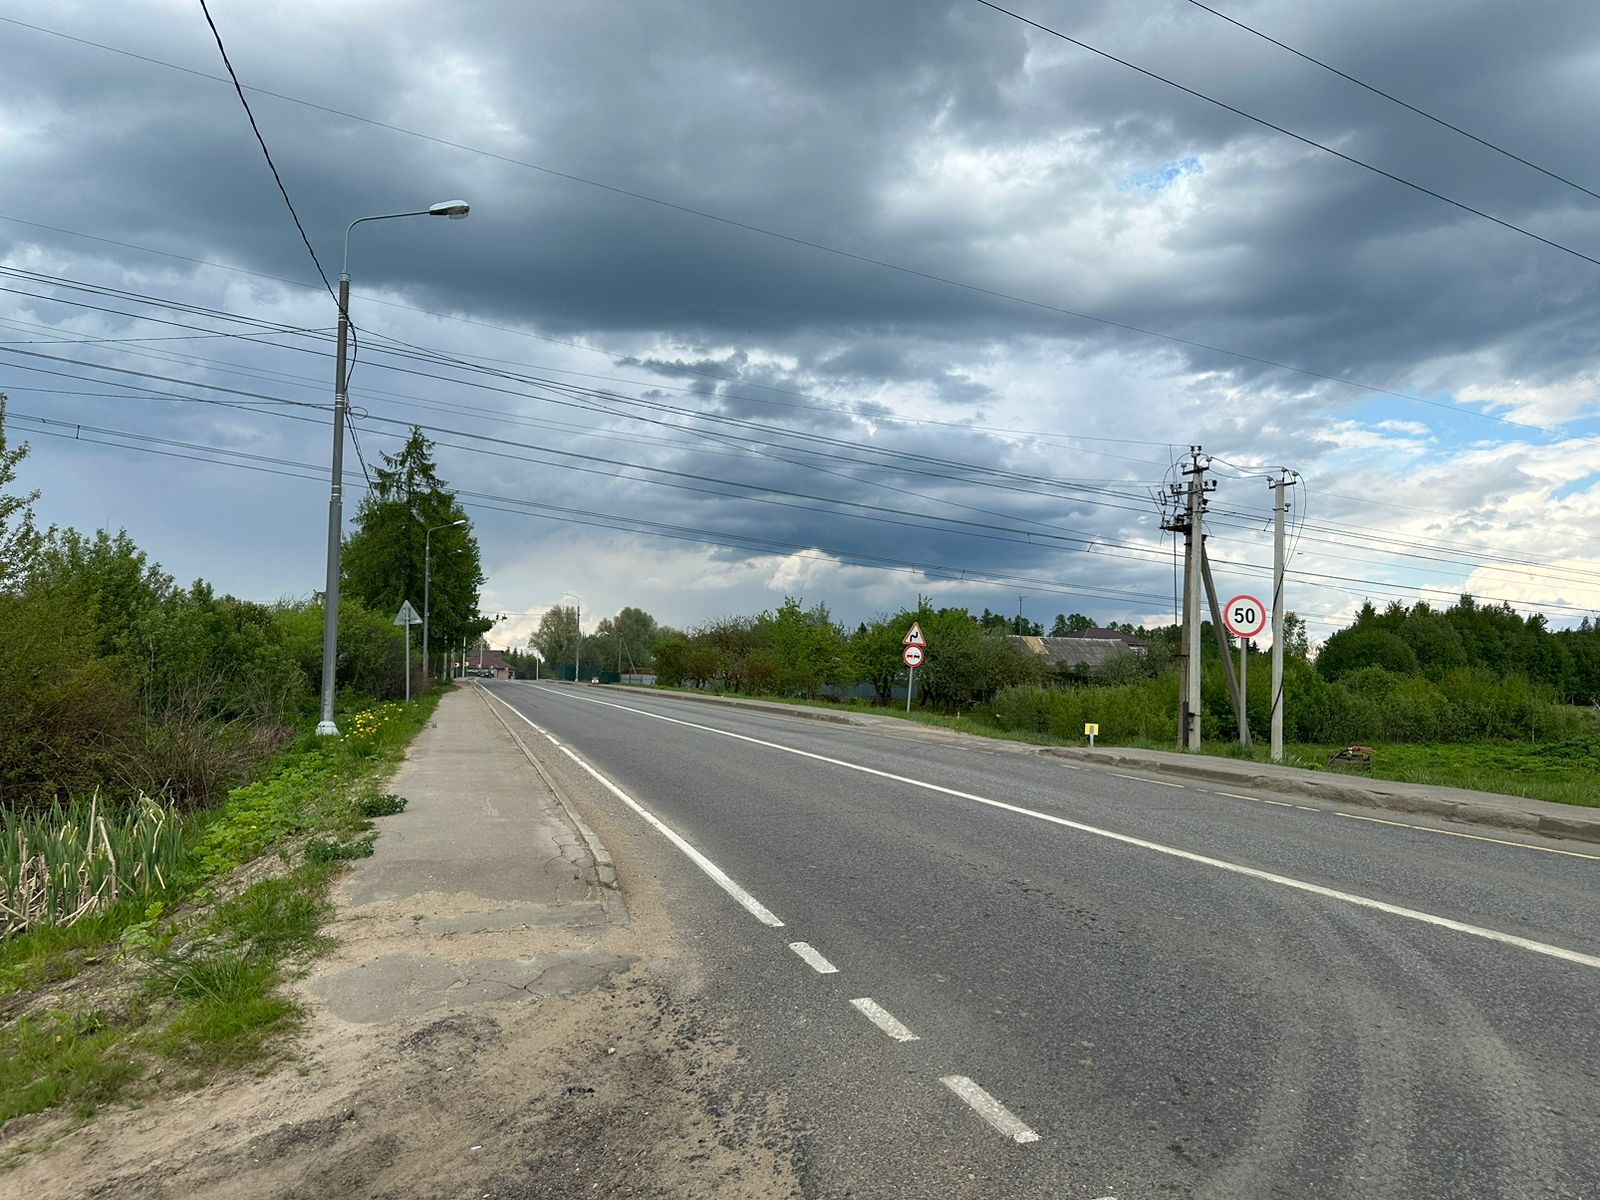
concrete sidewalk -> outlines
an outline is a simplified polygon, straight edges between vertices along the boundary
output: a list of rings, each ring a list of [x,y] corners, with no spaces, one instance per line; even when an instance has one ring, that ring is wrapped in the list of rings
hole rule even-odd
[[[443,698],[431,723],[417,736],[392,785],[407,801],[405,812],[381,819],[374,855],[358,862],[339,888],[338,954],[311,981],[311,990],[342,1020],[355,1023],[384,1022],[491,1001],[561,994],[594,986],[629,963],[600,946],[607,928],[626,919],[609,855],[560,797],[492,701],[478,688],[458,688]]]
[[[1568,805],[1514,796],[1432,785],[1391,781],[1199,754],[1117,747],[1039,747],[916,723],[891,716],[856,712],[838,712],[775,702],[652,689],[626,689],[736,709],[752,710],[941,741],[968,740],[987,749],[1005,748],[1109,768],[1138,770],[1291,796],[1312,797],[1330,803],[1433,816],[1448,820],[1557,837],[1600,842],[1600,807]]]

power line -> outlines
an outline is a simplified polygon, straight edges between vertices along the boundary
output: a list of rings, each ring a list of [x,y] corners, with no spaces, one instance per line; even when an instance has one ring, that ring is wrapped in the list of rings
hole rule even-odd
[[[1457,593],[1451,589],[1425,586],[1415,586],[1396,584],[1385,581],[1369,580],[1309,571],[1298,570],[1291,573],[1294,577],[1304,580],[1322,588],[1370,597],[1372,593],[1362,588],[1354,588],[1343,586],[1340,582],[1361,584],[1367,587],[1380,589],[1379,594],[1386,592],[1393,593],[1399,596],[1407,596],[1414,592],[1418,594],[1429,593],[1454,597]],[[18,418],[81,431],[86,429],[95,433],[129,437],[142,442],[178,446],[190,450],[211,450],[260,462],[281,464],[308,470],[316,470],[309,465],[240,451],[227,450],[152,436],[107,429],[79,423],[39,417],[21,413],[14,413]],[[1522,601],[1513,601],[1507,598],[1494,596],[1481,596],[1478,598],[1491,603],[1501,603],[1513,608],[1520,608],[1535,612],[1553,609],[1581,615],[1590,613],[1592,609],[1588,607],[1568,605],[1555,602],[1543,602],[1533,603]],[[1247,563],[1218,559],[1218,565],[1232,567],[1247,573],[1266,574],[1270,569]],[[538,502],[526,501],[515,498],[490,496],[489,498],[513,503],[555,508],[557,512],[570,511],[566,507],[540,506]],[[633,518],[602,514],[612,520],[647,525],[652,523],[640,518]],[[1003,577],[1009,581],[1001,586],[1012,586],[1018,582],[1025,582],[1029,584],[1041,584],[1046,581],[1041,581],[1015,577]],[[518,459],[522,456],[492,450],[477,450],[476,453],[485,453],[500,457]],[[448,430],[442,431],[453,435],[492,441],[503,441],[504,439],[484,439],[479,435]],[[774,543],[767,539],[754,539],[741,535],[719,535],[725,537],[736,537],[749,541],[762,541],[775,545],[799,545],[792,543]],[[836,559],[847,557],[864,557],[853,552],[827,551],[830,556]],[[988,540],[1005,542],[1021,540],[990,535],[975,534]],[[1157,548],[1129,546],[1128,549],[1137,549],[1146,551],[1159,557],[1161,553]],[[599,474],[610,474],[593,468],[573,467],[569,469]],[[266,414],[296,420],[310,420],[279,412]],[[1131,593],[1121,597],[1110,598],[1136,598],[1142,600],[1153,601],[1157,598],[1141,595],[1134,597]],[[1063,591],[1061,594],[1077,595],[1089,595],[1089,591]],[[1062,591],[1057,587],[1038,587],[1033,590]],[[1100,557],[1130,558],[1128,555],[1114,554],[1104,555]],[[1130,559],[1147,565],[1151,560],[1147,558]],[[463,495],[488,495],[461,490]],[[963,570],[961,577],[966,579],[973,573]],[[689,485],[685,490],[696,491],[706,491]],[[387,435],[399,438],[404,434],[396,433]],[[1336,623],[1323,621],[1317,623],[1332,625]],[[451,446],[451,443],[439,442],[440,445]],[[592,522],[577,521],[578,525]],[[392,424],[406,424],[403,422],[388,422]],[[728,493],[718,493],[714,492],[710,494],[726,495]],[[812,508],[806,511],[820,511]],[[666,486],[686,486],[670,484]],[[1318,580],[1330,581],[1317,583]],[[981,582],[974,578],[972,582]],[[950,532],[961,532],[956,529]]]
[[[1482,419],[1536,430],[1550,436],[1559,436],[1546,427],[1366,383],[1104,317],[1097,316],[872,257],[575,174],[263,88],[250,87],[250,91],[288,103],[572,182],[827,254],[1031,308],[1052,313],[1311,378]],[[202,71],[1,15],[0,21],[196,77],[224,83],[229,81]]]
[[[200,7],[213,36],[225,67],[257,141],[294,223],[326,289],[337,305],[338,298],[332,287],[301,221],[250,107],[247,97],[230,60],[222,38],[209,12],[206,0],[199,0]]]
[[[1077,531],[1068,530],[1063,527],[1046,522],[1035,521],[1031,518],[1017,516],[1013,514],[1003,514],[995,513],[991,510],[978,510],[988,512],[992,515],[998,515],[1013,521],[1020,520],[1028,523],[1037,524],[1047,528],[1056,529],[1066,533],[1077,535],[1079,541],[1086,541],[1088,545],[1103,545],[1109,547],[1119,547],[1134,550],[1139,553],[1150,553],[1148,548],[1134,544],[1119,542],[1114,539],[1106,538]],[[243,396],[250,400],[261,402],[280,402],[276,398],[253,392],[245,392],[239,389],[219,389],[230,393]],[[1416,557],[1428,561],[1436,561],[1455,562],[1461,565],[1476,567],[1485,567],[1486,563],[1482,561],[1455,559],[1434,559],[1430,556],[1420,555],[1405,555],[1409,557]],[[185,383],[191,386],[198,386],[204,388],[214,388],[218,385],[194,384],[181,380],[171,380],[171,377],[161,376],[154,376],[155,378],[168,379],[174,382]],[[1126,507],[1119,505],[1107,505],[1104,500],[1091,499],[1087,497],[1079,497],[1091,503],[1116,508]],[[936,477],[962,481],[960,477],[944,475],[937,472],[928,472],[924,471],[915,473],[930,474]],[[659,469],[640,464],[624,464],[627,466],[651,472]],[[98,364],[83,363],[82,365],[94,369],[102,369],[116,371],[121,369],[117,368],[103,367]],[[153,389],[143,389],[149,391],[153,394],[167,398],[177,398],[168,393],[160,393]],[[715,482],[724,482],[715,477],[700,475],[697,478]],[[462,436],[473,437],[479,437],[484,436],[460,431],[451,431]],[[1302,515],[1300,526],[1297,530],[1297,542],[1304,529],[1304,519]],[[304,407],[318,408],[324,406],[305,404],[301,402],[288,402],[292,403],[300,403]],[[818,497],[809,497],[825,503],[831,502],[828,498]],[[927,528],[936,528],[938,527],[919,523],[918,527]],[[941,521],[945,518],[929,517],[930,521]],[[559,454],[565,453],[558,451],[540,451],[548,453]],[[1493,555],[1484,555],[1488,560],[1495,560]],[[1011,488],[1010,490],[1019,491],[1027,491],[1028,489]],[[139,372],[138,374],[150,377],[151,373]],[[470,406],[446,406],[451,407],[466,408]],[[1007,538],[999,540],[1009,540],[1014,541],[1019,539]],[[1226,510],[1220,510],[1218,516],[1222,515]],[[731,486],[748,486],[746,485],[728,484]],[[75,363],[78,360],[62,360]],[[1362,582],[1374,583],[1377,581],[1357,581]],[[438,429],[439,427],[430,426],[429,429]],[[1341,576],[1335,576],[1329,578],[1346,578]],[[1392,587],[1405,585],[1385,585]],[[63,374],[59,372],[46,372],[48,373]],[[659,480],[651,481],[644,482],[660,482]],[[715,493],[726,495],[726,492]],[[1567,574],[1578,574],[1570,571]],[[1417,543],[1426,547],[1425,543]],[[908,469],[902,466],[898,469]],[[507,414],[499,414],[503,417]],[[770,445],[774,443],[762,443]],[[1053,480],[1049,482],[1060,482]],[[808,508],[811,506],[800,506]],[[960,506],[964,507],[974,507],[972,506]],[[1390,552],[1394,553],[1404,553],[1402,552]],[[401,422],[391,422],[397,424]],[[248,411],[256,411],[252,409]],[[874,506],[880,508],[882,506]]]
[[[1542,166],[1371,84],[1208,5],[1198,0],[1187,0],[1190,4],[1305,61],[1309,62],[1357,86],[1499,154],[1600,201],[1600,194],[1569,178]]]
[[[780,429],[751,422],[733,422],[730,418],[667,406],[660,405],[632,398],[620,397],[614,393],[604,392],[594,389],[579,388],[574,385],[556,383],[549,381],[529,378],[504,371],[494,371],[478,366],[474,363],[437,351],[432,351],[419,347],[415,347],[415,356],[425,361],[457,366],[461,369],[475,371],[503,378],[525,382],[530,385],[554,388],[580,396],[587,396],[656,408],[696,419],[736,423],[741,426],[768,431],[783,437],[802,437],[817,439],[821,435],[800,434],[793,431]],[[61,281],[77,290],[95,292],[110,291],[139,303],[164,305],[204,314],[209,317],[249,323],[259,328],[269,329],[273,332],[305,332],[289,326],[279,326],[277,330],[272,329],[272,323],[253,318],[248,318],[198,306],[183,304],[114,289],[104,289],[96,285],[86,285],[71,281]],[[907,455],[903,452],[873,449],[869,452],[884,455],[889,454],[900,455],[912,461],[925,461],[939,463],[947,463],[956,468],[972,471],[980,471],[985,474],[1002,474],[1011,478],[1036,480],[1054,486],[1081,488],[1081,484],[1075,481],[1065,481],[1047,477],[1019,475],[1013,472],[999,473],[993,468],[981,467],[976,464],[955,464],[949,460],[933,459],[927,456]],[[1498,561],[1522,565],[1527,565],[1524,560],[1517,560],[1500,558],[1488,552],[1480,552],[1480,560],[1468,560],[1457,557],[1441,559],[1431,555],[1421,555],[1407,554],[1402,551],[1389,551],[1389,553],[1429,561],[1451,562],[1460,565],[1475,567],[1484,567],[1490,562]],[[452,404],[433,404],[419,399],[415,402],[424,407],[435,408],[444,408],[469,412],[485,412],[501,420],[522,420],[518,417],[498,410],[487,410],[466,405]],[[201,328],[178,322],[171,322],[138,314],[128,313],[123,310],[109,310],[93,305],[84,306],[101,311],[115,312],[119,315],[141,320],[148,320],[184,328]],[[1358,526],[1357,535],[1366,535],[1369,539],[1390,542],[1398,545],[1415,546],[1427,549],[1448,549],[1423,542],[1405,542],[1379,535],[1374,538]],[[963,476],[945,474],[941,472],[919,471],[914,468],[908,468],[902,463],[895,463],[896,469],[959,482],[968,482]],[[1051,528],[1062,528],[1062,527],[1011,514],[998,514],[990,510],[979,510],[994,515],[1002,515],[1011,520],[1018,520]],[[418,372],[413,369],[396,367],[380,363],[389,369],[425,377],[444,380],[451,377],[433,375],[426,372]],[[776,446],[781,444],[756,438],[738,438],[748,446]],[[870,464],[852,457],[825,453],[823,457],[849,462],[862,466]],[[265,402],[279,402],[275,398],[263,396],[259,393],[246,393],[233,389],[235,393]],[[634,414],[616,414],[608,407],[605,411],[634,420],[643,420],[660,425],[664,423]],[[102,369],[116,371],[122,369],[109,367],[102,367],[97,364],[81,363],[81,360],[60,359],[66,362],[77,363],[91,369]],[[1296,531],[1296,545],[1303,535],[1306,527],[1305,517],[1302,510]],[[1078,499],[1094,504],[1111,507],[1126,507],[1118,505],[1109,505],[1104,499],[1093,499],[1081,494]],[[839,439],[822,439],[825,443],[853,448],[853,444]],[[278,343],[237,335],[242,340],[257,341],[264,345],[278,347]],[[1557,570],[1561,575],[1570,576],[1586,574],[1557,566]],[[710,437],[726,445],[731,440],[721,435],[699,434],[703,437]],[[1101,488],[1089,489],[1104,495],[1123,495],[1123,493]],[[1246,472],[1256,469],[1240,464],[1228,464],[1238,471]],[[1011,491],[1043,495],[1026,488],[1008,487]],[[19,272],[9,268],[0,268],[11,273],[27,276],[36,276],[37,273]],[[57,297],[38,297],[65,303],[82,304],[82,301],[65,301]],[[305,347],[290,346],[281,348],[294,349],[301,352],[314,353]],[[817,455],[818,451],[805,448],[796,448],[801,453]],[[562,403],[547,396],[533,396],[546,402]],[[1120,544],[1107,539],[1095,539],[1105,544],[1112,545]],[[609,432],[597,431],[589,431],[599,436],[611,436]],[[157,375],[156,378],[177,382],[188,382]],[[145,389],[158,396],[170,396],[153,389]],[[200,384],[189,385],[213,389],[216,385]],[[60,277],[40,276],[38,278],[54,281]],[[938,498],[939,502],[953,504],[957,503],[943,498]],[[134,353],[149,354],[149,351],[125,351],[124,353]],[[409,346],[408,342],[395,342],[396,345]],[[581,408],[591,408],[588,403],[577,406]],[[1351,531],[1337,529],[1337,533],[1344,534]],[[482,387],[486,385],[469,383],[469,386]],[[509,389],[491,388],[490,390],[506,391]],[[1227,510],[1218,510],[1218,516],[1222,515]],[[793,460],[779,458],[783,461],[793,463]],[[510,394],[523,395],[527,393],[516,392]],[[203,360],[216,363],[220,360]],[[975,507],[957,504],[958,507]],[[1371,561],[1357,559],[1346,561]],[[1538,572],[1548,576],[1550,572]],[[764,453],[754,449],[753,453]],[[26,294],[38,296],[35,292]],[[1314,541],[1327,541],[1313,538]],[[49,373],[64,374],[57,372],[45,372]],[[876,486],[890,486],[880,484]]]
[[[1124,59],[988,0],[974,1],[1036,29],[1189,95],[1396,183],[1596,266],[1600,266],[1599,259],[1430,188],[1336,149]]]

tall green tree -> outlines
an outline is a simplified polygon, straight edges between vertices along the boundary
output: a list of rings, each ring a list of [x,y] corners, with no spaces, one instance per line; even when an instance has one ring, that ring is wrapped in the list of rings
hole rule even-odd
[[[592,638],[598,655],[596,666],[603,662],[609,667],[621,671],[646,668],[651,662],[655,644],[659,636],[657,623],[653,616],[641,608],[626,606],[616,616],[601,619]],[[585,649],[587,654],[591,639],[585,638]]]
[[[559,678],[562,668],[573,664],[578,638],[578,613],[576,608],[559,606],[547,610],[542,616],[537,630],[530,636],[529,647],[543,660],[545,672]]]
[[[16,585],[24,568],[38,548],[39,536],[34,524],[32,505],[39,495],[37,491],[13,494],[10,490],[15,480],[18,465],[26,458],[29,448],[25,442],[14,449],[8,447],[5,431],[6,396],[0,392],[0,592],[4,592]]]
[[[441,478],[433,458],[433,443],[414,427],[404,446],[395,455],[383,454],[372,488],[359,505],[354,528],[343,544],[343,590],[377,612],[393,615],[406,600],[420,613],[424,605],[427,532],[431,527],[431,584],[427,587],[431,649],[443,651],[484,634],[493,624],[479,613],[480,589],[484,581],[478,544],[469,526],[451,526],[467,514]]]

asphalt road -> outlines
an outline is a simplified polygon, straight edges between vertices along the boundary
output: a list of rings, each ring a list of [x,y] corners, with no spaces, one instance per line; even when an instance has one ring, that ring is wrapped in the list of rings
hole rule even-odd
[[[874,1197],[1099,1197],[1600,1198],[1600,852],[1594,847],[1424,821],[1389,825],[1361,812],[1118,775],[1029,754],[719,708],[624,690],[515,682],[483,685],[535,726],[528,740],[578,805],[649,861],[705,969],[706,997],[745,1047],[740,1076],[795,1130],[807,1195]]]

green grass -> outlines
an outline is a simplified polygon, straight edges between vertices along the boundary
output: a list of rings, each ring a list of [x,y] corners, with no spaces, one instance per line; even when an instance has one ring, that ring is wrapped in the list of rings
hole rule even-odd
[[[404,811],[408,800],[393,793],[384,794],[370,797],[363,800],[357,805],[357,810],[363,818],[374,818],[397,814]]]
[[[1374,745],[1372,775],[1376,778],[1470,789],[1582,806],[1600,806],[1600,771],[1594,742],[1581,741],[1546,744],[1507,742],[1451,743],[1426,745],[1396,744]],[[1293,747],[1321,765],[1338,747]]]
[[[9,1024],[0,1035],[0,1120],[66,1105],[85,1117],[141,1076],[144,1067],[126,1047],[121,1027],[95,1012],[55,1012],[40,1016],[24,1017]]]
[[[397,811],[382,785],[412,739],[431,717],[442,693],[433,692],[410,705],[375,705],[339,718],[345,736],[335,741],[304,735],[275,757],[255,781],[231,792],[224,805],[186,821],[183,861],[160,894],[117,903],[68,926],[42,926],[0,941],[0,1017],[30,1011],[0,1024],[0,1119],[59,1107],[85,1116],[116,1098],[162,1086],[192,1086],[272,1054],[282,1035],[296,1027],[301,1014],[278,987],[296,966],[329,945],[319,929],[332,911],[327,895],[346,857],[371,851],[367,810]],[[280,872],[228,896],[227,880],[236,869],[267,853],[280,857]],[[300,838],[338,850],[328,862],[288,853]],[[96,973],[53,1002],[48,989],[92,968]]]
[[[369,857],[373,854],[373,842],[370,838],[346,841],[318,838],[312,838],[305,845],[305,858],[308,863],[323,864]]]
[[[1600,806],[1600,740],[1590,737],[1543,744],[1503,741],[1420,744],[1374,744],[1372,778],[1469,789],[1583,806]],[[899,704],[881,708],[868,701],[810,701],[781,696],[696,692],[834,711],[868,713],[1000,739],[1039,745],[1086,746],[1086,738],[1065,739],[1043,732],[1001,729],[977,716],[987,710],[978,706],[969,715],[949,716],[914,709],[909,715]],[[1284,765],[1322,771],[1329,756],[1344,747],[1337,745],[1286,744]],[[1204,744],[1202,754],[1268,762],[1267,749],[1260,742],[1249,752],[1233,741],[1214,741]],[[1148,749],[1175,750],[1171,743],[1141,740],[1121,744],[1100,738],[1099,746],[1126,744]],[[1600,716],[1581,709],[1582,718],[1594,723],[1600,733]],[[667,691],[694,691],[690,689],[653,689]]]

